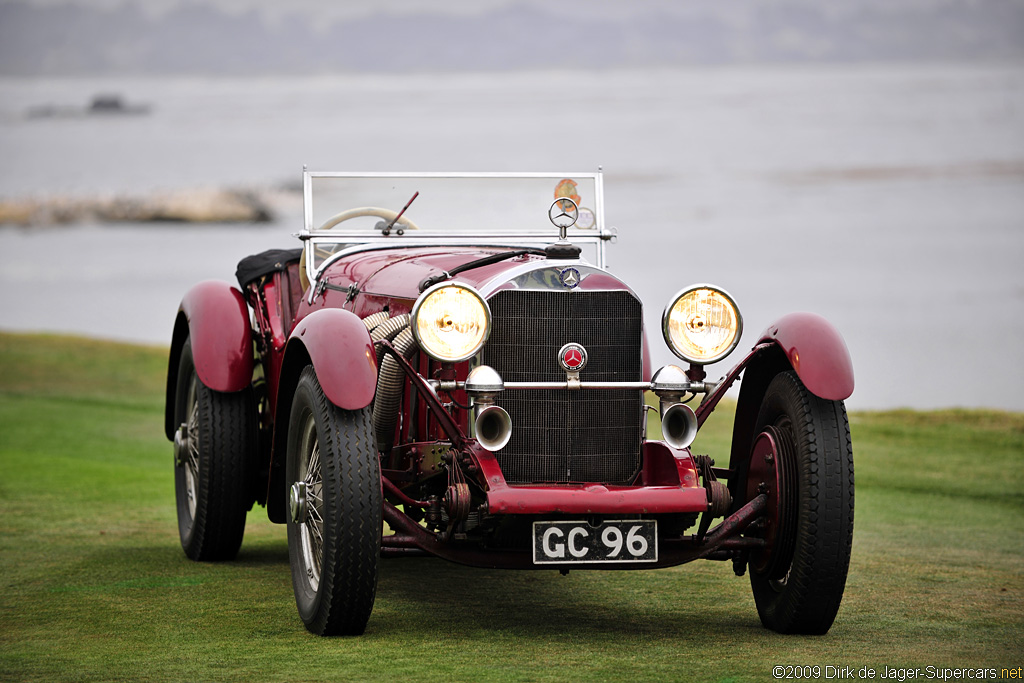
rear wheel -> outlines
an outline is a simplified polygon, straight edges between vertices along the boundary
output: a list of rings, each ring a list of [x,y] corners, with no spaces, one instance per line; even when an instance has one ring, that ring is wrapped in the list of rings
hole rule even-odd
[[[175,436],[175,481],[178,523],[182,547],[189,558],[199,561],[232,559],[237,555],[244,533],[246,514],[251,505],[248,467],[249,459],[256,452],[256,427],[255,404],[250,390],[233,393],[216,392],[204,385],[196,374],[190,340],[186,339],[181,353],[176,386],[175,421],[179,426]]]
[[[294,592],[300,616],[308,629],[318,635],[360,635],[365,629],[375,601],[382,530],[382,496],[379,464],[369,409],[346,411],[335,406],[326,399],[311,365],[301,375],[293,401],[288,434],[287,469],[288,540]]]
[[[843,402],[824,400],[811,394],[792,371],[778,374],[768,387],[759,412],[747,488],[748,499],[763,490],[769,493],[764,532],[769,547],[750,556],[750,580],[760,619],[766,628],[785,633],[820,634],[828,632],[838,611],[845,586],[851,552],[854,511],[854,469],[848,422]]]

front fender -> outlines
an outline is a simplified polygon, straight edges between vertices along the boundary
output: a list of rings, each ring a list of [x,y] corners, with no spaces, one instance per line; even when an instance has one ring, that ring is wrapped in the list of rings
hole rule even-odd
[[[334,405],[346,410],[358,410],[370,405],[374,398],[377,380],[376,358],[372,342],[364,324],[355,314],[343,309],[320,309],[306,316],[295,328],[290,336],[286,350],[286,360],[290,354],[291,347],[296,344],[302,344],[312,364],[325,395]]]
[[[826,400],[843,400],[852,394],[854,386],[852,363],[846,344],[836,329],[822,317],[809,313],[796,313],[785,316],[769,326],[762,334],[754,352],[729,374],[734,378],[741,370],[743,375],[736,409],[729,467],[736,473],[729,479],[729,487],[732,494],[734,511],[744,504],[745,481],[758,413],[769,384],[777,374],[792,369],[810,392]]]
[[[240,291],[226,282],[209,280],[201,282],[190,289],[181,301],[174,329],[169,357],[165,425],[168,437],[173,439],[173,433],[177,426],[172,424],[179,361],[186,338],[190,339],[196,373],[205,386],[217,392],[236,392],[245,389],[252,381],[254,362],[252,332],[247,305]]]
[[[284,523],[287,518],[285,499],[285,472],[287,440],[293,395],[303,369],[311,363],[327,399],[340,408],[347,410],[359,410],[371,404],[376,390],[377,373],[375,353],[369,334],[362,320],[350,311],[329,308],[316,310],[303,318],[295,327],[286,342],[277,391],[271,464],[267,496],[267,513],[272,522]]]
[[[783,317],[767,328],[758,342],[774,341],[786,355],[790,364],[807,389],[817,396],[827,400],[846,400],[854,391],[854,378],[851,358],[845,342],[839,332],[823,317],[810,313],[793,313]]]

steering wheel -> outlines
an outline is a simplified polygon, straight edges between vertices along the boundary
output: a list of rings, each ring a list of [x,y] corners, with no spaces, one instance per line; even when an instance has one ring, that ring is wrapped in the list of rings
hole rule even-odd
[[[320,226],[319,230],[325,230],[333,228],[343,222],[354,218],[367,216],[378,217],[390,222],[396,219],[399,213],[391,209],[376,207],[360,207],[347,210],[337,214],[326,221]],[[419,230],[419,226],[414,223],[403,215],[400,223],[396,223],[396,226],[400,224],[408,229]]]
[[[330,218],[321,225],[319,230],[326,230],[331,229],[343,222],[354,218],[367,216],[380,218],[390,222],[396,219],[399,213],[391,209],[376,207],[358,207],[341,212]],[[310,284],[306,270],[306,245],[304,245],[299,268],[300,284],[303,291],[307,290]],[[405,229],[420,230],[419,226],[403,216],[401,222],[395,225],[403,225]]]

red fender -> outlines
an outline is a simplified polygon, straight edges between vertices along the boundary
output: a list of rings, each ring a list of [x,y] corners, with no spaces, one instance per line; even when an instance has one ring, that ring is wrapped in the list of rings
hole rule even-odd
[[[304,317],[291,333],[288,345],[300,343],[305,347],[325,395],[334,405],[346,410],[358,410],[370,405],[374,398],[377,380],[377,373],[375,353],[368,331],[360,318],[351,312],[343,309],[320,309]]]
[[[762,334],[759,343],[773,341],[783,350],[793,368],[807,389],[817,396],[827,400],[846,400],[854,391],[854,379],[852,361],[847,347],[838,330],[822,317],[811,313],[791,313],[771,324]]]
[[[345,410],[359,410],[371,404],[374,398],[377,378],[376,357],[370,337],[362,320],[353,313],[342,309],[326,308],[314,311],[303,318],[292,331],[285,346],[277,391],[272,455],[267,497],[267,513],[272,522],[283,523],[287,520],[284,491],[287,436],[293,395],[301,372],[307,365],[312,364],[325,395],[331,403]]]
[[[236,392],[248,387],[252,380],[254,363],[251,325],[247,306],[239,290],[224,282],[211,280],[199,283],[187,292],[181,303],[180,310],[187,320],[196,372],[202,382],[211,389],[221,392]]]
[[[746,503],[746,478],[754,441],[756,419],[767,388],[774,377],[792,367],[806,388],[812,393],[825,400],[844,400],[852,394],[854,387],[852,363],[846,344],[836,329],[822,317],[809,313],[796,313],[787,315],[768,326],[749,355],[729,372],[724,383],[714,391],[716,396],[697,408],[698,421],[702,423],[724,393],[741,372],[743,376],[736,408],[729,467],[737,474],[729,477],[729,488],[733,497],[733,513]]]
[[[169,358],[166,393],[165,430],[168,438],[172,439],[177,426],[173,422],[179,360],[186,337],[190,337],[194,363],[198,377],[209,388],[219,392],[238,392],[249,386],[253,377],[254,357],[251,327],[247,306],[239,290],[222,281],[205,281],[196,285],[187,292],[180,305],[174,328]]]

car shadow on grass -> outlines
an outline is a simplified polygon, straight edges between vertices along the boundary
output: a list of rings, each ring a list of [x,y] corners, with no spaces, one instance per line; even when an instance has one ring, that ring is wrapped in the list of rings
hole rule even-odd
[[[726,566],[711,565],[712,569],[695,576],[692,566],[650,571],[600,571],[574,570],[564,577],[555,570],[504,570],[467,567],[434,557],[382,559],[374,611],[367,628],[367,634],[421,633],[424,623],[445,622],[450,633],[528,633],[555,636],[564,634],[679,638],[706,634],[707,629],[743,638],[765,633],[757,617],[746,579],[736,579]],[[287,578],[290,573],[287,542],[281,537],[244,542],[237,559],[227,564],[233,567],[277,571]],[[693,589],[703,594],[694,600]]]
[[[258,545],[248,545],[244,543],[237,557],[231,563],[243,566],[264,567],[279,565],[288,572],[289,562],[287,542],[282,540],[260,542]]]
[[[424,623],[446,622],[451,633],[508,633],[601,635],[658,638],[698,637],[709,629],[745,639],[765,634],[756,614],[746,579],[737,579],[726,567],[718,565],[696,577],[693,565],[653,571],[610,571],[574,570],[564,577],[555,570],[505,570],[468,567],[433,557],[382,559],[375,608],[366,634],[419,633]],[[266,539],[244,542],[237,559],[227,564],[233,567],[273,570],[276,566],[285,578],[290,572],[286,539]],[[693,591],[701,592],[696,600]]]
[[[708,629],[737,636],[764,633],[749,597],[742,607],[730,608],[730,598],[709,608],[708,596],[696,601],[685,599],[685,569],[645,571],[573,571],[565,577],[552,570],[498,570],[471,568],[432,558],[387,560],[382,563],[375,611],[366,633],[421,630],[423,622],[446,622],[449,632],[466,634],[477,632],[528,633],[539,636],[622,636],[634,638],[675,638],[707,634]]]
[[[366,631],[368,637],[418,636],[426,623],[451,635],[468,638],[528,634],[542,638],[586,637],[634,640],[705,637],[709,629],[718,635],[755,641],[764,636],[745,580],[735,578],[726,569],[699,572],[687,567],[642,571],[600,571],[574,570],[566,577],[553,570],[502,570],[467,567],[436,558],[397,558],[381,560],[376,604]],[[150,588],[164,591],[205,584],[231,586],[231,592],[282,590],[282,595],[269,596],[279,609],[282,603],[291,606],[288,548],[285,539],[266,538],[244,542],[236,560],[220,563],[191,562],[176,546],[115,546],[93,553],[86,563],[105,566],[103,579],[69,576],[70,590],[102,591]]]

